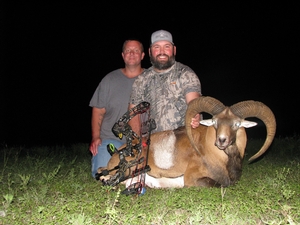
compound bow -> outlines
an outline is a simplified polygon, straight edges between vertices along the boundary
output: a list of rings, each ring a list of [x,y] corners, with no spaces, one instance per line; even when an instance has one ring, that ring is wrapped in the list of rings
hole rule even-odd
[[[128,179],[141,175],[141,179],[140,182],[135,183],[126,188],[122,193],[127,195],[132,194],[140,194],[145,191],[144,187],[145,183],[145,173],[151,170],[151,169],[147,163],[148,154],[150,142],[150,137],[151,131],[155,129],[156,125],[154,120],[150,118],[150,103],[146,102],[142,102],[126,112],[113,126],[112,130],[113,134],[121,139],[125,136],[126,138],[126,146],[123,148],[118,150],[111,144],[108,145],[107,148],[110,154],[119,154],[120,163],[114,168],[110,170],[104,170],[100,173],[96,173],[96,179],[99,180],[101,176],[106,176],[112,171],[117,170],[116,173],[107,180],[106,181],[102,180],[104,185],[115,186],[121,182]],[[128,123],[132,118],[138,114],[143,114],[145,113],[148,112],[146,116],[147,120],[142,122],[142,129],[141,135],[136,134],[131,128]],[[148,146],[146,157],[146,161],[144,157],[140,157],[142,150],[143,145]],[[124,158],[128,156],[135,157],[133,160],[128,161]],[[148,136],[146,143],[142,143],[142,137]],[[132,142],[135,137],[138,141],[134,146]],[[143,167],[137,168],[140,163],[144,163]],[[136,165],[136,169],[131,172],[131,168]],[[125,174],[128,169],[129,175],[126,176]]]

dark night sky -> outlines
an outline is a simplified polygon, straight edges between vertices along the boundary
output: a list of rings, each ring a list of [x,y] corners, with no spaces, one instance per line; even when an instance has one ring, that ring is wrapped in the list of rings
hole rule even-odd
[[[13,4],[3,3],[0,10],[1,18],[1,86],[1,131],[0,144],[19,145],[42,145],[65,144],[83,142],[87,144],[90,140],[90,122],[91,110],[88,105],[91,97],[102,77],[112,70],[122,67],[121,48],[124,40],[134,36],[142,41],[147,52],[143,63],[143,67],[149,67],[148,48],[151,33],[159,29],[164,29],[171,32],[177,48],[176,60],[190,66],[198,75],[202,84],[203,95],[208,95],[216,98],[228,105],[244,100],[253,100],[262,101],[272,109],[277,119],[278,127],[277,136],[288,136],[299,132],[299,120],[296,110],[299,100],[296,64],[299,53],[297,46],[299,39],[299,8],[291,4],[274,5],[270,4],[242,5],[215,4],[210,6],[197,3],[188,4],[178,3],[167,5],[149,3],[142,6],[126,3],[116,3],[112,6],[95,1],[81,3],[46,3],[42,1],[37,3],[17,3]],[[248,133],[249,138],[254,137],[262,127],[258,126]]]

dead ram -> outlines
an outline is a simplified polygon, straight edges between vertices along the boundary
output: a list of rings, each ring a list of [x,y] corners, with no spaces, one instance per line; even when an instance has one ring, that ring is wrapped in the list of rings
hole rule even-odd
[[[151,169],[146,175],[146,185],[150,187],[160,188],[165,187],[189,187],[193,186],[212,187],[226,187],[234,184],[240,179],[242,172],[242,162],[245,154],[245,150],[247,142],[247,137],[245,129],[256,125],[256,123],[244,119],[248,117],[255,117],[261,120],[265,124],[267,133],[265,141],[263,145],[257,153],[248,160],[253,161],[263,154],[268,148],[274,139],[276,128],[276,123],[274,115],[268,106],[258,101],[243,101],[228,107],[215,98],[206,96],[195,99],[189,103],[185,120],[185,126],[174,130],[158,132],[151,135],[148,159],[148,164]],[[200,127],[192,129],[190,123],[192,118],[198,113],[205,113],[211,114],[213,118],[200,121]],[[119,154],[114,154],[108,164],[107,169],[110,170],[119,164]],[[143,149],[141,154],[146,158],[146,149]],[[100,178],[105,180],[109,179],[112,175]],[[99,168],[98,173],[100,173],[106,168]],[[134,158],[128,157],[126,159],[128,162]]]

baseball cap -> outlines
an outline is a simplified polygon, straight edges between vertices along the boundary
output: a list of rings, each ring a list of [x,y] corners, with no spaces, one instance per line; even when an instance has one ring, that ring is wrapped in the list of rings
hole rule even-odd
[[[157,31],[153,33],[152,32],[151,39],[151,45],[155,43],[155,42],[162,41],[168,41],[173,44],[173,39],[171,33],[167,31],[163,30],[159,30]]]

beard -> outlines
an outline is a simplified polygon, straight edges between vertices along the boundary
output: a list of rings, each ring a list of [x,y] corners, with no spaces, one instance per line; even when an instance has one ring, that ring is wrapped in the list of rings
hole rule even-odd
[[[167,61],[159,62],[157,58],[162,55],[157,55],[156,58],[151,55],[150,56],[150,61],[154,68],[155,68],[159,70],[164,70],[169,69],[173,64],[174,66],[175,60],[175,55],[173,55],[170,57],[167,55],[163,54],[163,56],[169,57]]]

